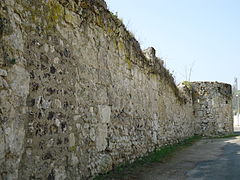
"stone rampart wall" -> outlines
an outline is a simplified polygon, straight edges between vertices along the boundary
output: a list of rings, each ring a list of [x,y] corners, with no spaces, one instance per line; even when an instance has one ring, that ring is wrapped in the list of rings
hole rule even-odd
[[[0,178],[5,179],[84,179],[110,170],[124,161],[132,161],[161,146],[178,141],[195,134],[195,122],[191,87],[183,86],[177,88],[171,75],[163,66],[163,62],[150,53],[144,55],[138,43],[126,29],[119,19],[106,9],[106,5],[103,1],[41,0],[37,1],[21,0],[1,0],[0,5],[0,123]]]

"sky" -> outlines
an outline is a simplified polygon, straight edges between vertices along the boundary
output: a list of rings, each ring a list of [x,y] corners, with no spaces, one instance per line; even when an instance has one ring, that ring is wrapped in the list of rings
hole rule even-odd
[[[106,0],[109,9],[121,19],[122,19],[128,30],[134,33],[137,40],[140,42],[142,49],[149,47],[154,47],[157,52],[157,56],[163,59],[167,68],[172,72],[175,77],[177,83],[187,80],[194,81],[218,81],[233,84],[234,77],[240,78],[240,0]],[[192,73],[190,75],[190,68]]]

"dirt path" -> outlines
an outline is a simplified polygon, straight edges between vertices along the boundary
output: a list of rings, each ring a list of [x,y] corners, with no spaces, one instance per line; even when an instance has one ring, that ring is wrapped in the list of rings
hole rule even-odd
[[[112,180],[171,180],[240,180],[240,136],[236,136],[236,137],[220,139],[203,139],[199,141],[192,146],[184,149],[178,152],[173,156],[163,162],[149,164],[137,169],[132,173],[132,172],[117,178],[109,178]]]
[[[173,157],[166,162],[160,163],[156,163],[146,166],[130,176],[125,179],[138,180],[226,180],[240,180],[240,136],[231,138],[223,139],[203,139],[198,142],[192,146],[185,149],[179,152]]]

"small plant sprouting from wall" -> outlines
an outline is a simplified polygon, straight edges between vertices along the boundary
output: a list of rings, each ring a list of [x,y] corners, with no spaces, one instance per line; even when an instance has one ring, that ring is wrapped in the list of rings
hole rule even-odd
[[[189,89],[191,89],[192,88],[191,83],[192,82],[186,81],[182,82],[183,86],[184,85]]]

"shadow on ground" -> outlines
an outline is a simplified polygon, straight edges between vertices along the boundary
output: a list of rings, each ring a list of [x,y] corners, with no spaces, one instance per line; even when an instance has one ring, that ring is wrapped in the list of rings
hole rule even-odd
[[[194,144],[194,145],[176,153],[176,154],[166,161],[164,162],[153,163],[145,165],[137,169],[133,172],[127,173],[121,177],[111,178],[111,180],[115,179],[122,180],[201,180],[223,180],[227,179],[232,180],[238,180],[240,176],[240,169],[239,171],[240,163],[240,128],[234,132],[238,136],[226,138],[205,138]]]

